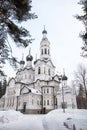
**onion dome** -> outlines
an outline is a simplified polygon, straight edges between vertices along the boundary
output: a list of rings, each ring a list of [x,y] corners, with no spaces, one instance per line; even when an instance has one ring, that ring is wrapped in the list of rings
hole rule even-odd
[[[21,60],[20,63],[21,64],[23,64],[24,66],[25,62],[26,61]]]
[[[45,27],[44,25],[44,31],[43,29],[42,34],[47,34],[47,30],[46,32]]]
[[[42,34],[47,34],[47,32],[48,31],[44,30],[43,29]]]
[[[33,59],[33,57],[30,52],[30,48],[29,50],[29,54],[26,58],[27,61],[32,61]]]
[[[32,55],[28,55],[26,58],[27,61],[32,61],[33,60],[33,56]]]
[[[68,79],[66,75],[65,77],[65,73],[62,77],[62,80],[67,80]]]
[[[23,64],[24,66],[25,63],[24,59],[23,61],[24,57],[24,54],[22,54],[22,61],[21,59],[20,64]]]

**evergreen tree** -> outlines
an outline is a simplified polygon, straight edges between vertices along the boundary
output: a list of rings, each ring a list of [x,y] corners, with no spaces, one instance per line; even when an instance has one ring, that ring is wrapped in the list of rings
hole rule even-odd
[[[2,96],[2,82],[0,80],[0,99]]]
[[[2,95],[4,95],[6,91],[7,84],[7,80],[5,79],[4,79],[2,87]]]
[[[29,32],[29,31],[22,27],[17,24],[18,23],[22,23],[20,22],[26,21],[28,20],[37,18],[37,17],[34,12],[33,14],[31,11],[31,9],[32,5],[31,7],[32,0],[0,0],[0,66],[1,68],[4,63],[5,65],[5,61],[8,60],[12,66],[16,66],[17,59],[16,58],[12,56],[12,50],[11,45],[8,40],[8,34],[14,41],[14,42],[17,46],[17,47],[21,46],[25,47],[28,46],[29,43],[31,43],[31,36]]]
[[[81,83],[79,87],[79,92],[77,96],[77,107],[80,109],[85,109],[87,104],[86,101],[84,89]]]
[[[83,65],[85,64],[79,64],[77,70],[77,72],[76,70],[74,74],[75,76],[75,80],[77,81],[77,85],[81,84],[84,89],[86,101],[87,101],[87,68]],[[78,85],[78,87],[79,87],[79,86]]]
[[[82,52],[82,56],[87,57],[87,0],[80,0],[79,4],[82,5],[82,9],[84,14],[82,15],[77,15],[76,18],[83,22],[85,30],[85,31],[80,34],[80,36],[84,42],[83,41]]]
[[[6,91],[7,81],[5,78],[3,81],[0,81],[0,98],[4,95]]]

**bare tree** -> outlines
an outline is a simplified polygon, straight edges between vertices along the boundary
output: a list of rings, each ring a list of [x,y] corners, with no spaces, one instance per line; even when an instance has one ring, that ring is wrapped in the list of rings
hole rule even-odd
[[[75,70],[74,76],[75,74],[75,79],[80,86],[80,83],[83,87],[85,92],[86,100],[87,102],[87,67],[86,69],[85,65],[81,64],[80,63],[78,67],[76,72]]]

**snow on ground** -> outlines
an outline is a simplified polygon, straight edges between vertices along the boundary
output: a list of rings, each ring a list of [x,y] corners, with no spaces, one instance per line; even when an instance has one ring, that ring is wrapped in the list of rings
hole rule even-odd
[[[69,109],[68,108],[64,114],[62,110],[63,109],[57,109],[52,111],[47,114],[43,115],[33,115],[27,114],[25,115],[19,112],[13,111],[15,110],[4,111],[0,111],[0,130],[73,130],[73,126],[74,128],[75,126],[76,130],[87,130],[87,110]]]

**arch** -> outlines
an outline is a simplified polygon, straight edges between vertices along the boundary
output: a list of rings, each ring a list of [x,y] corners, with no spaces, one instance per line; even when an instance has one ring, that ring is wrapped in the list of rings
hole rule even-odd
[[[47,100],[47,105],[49,105],[49,100]]]

